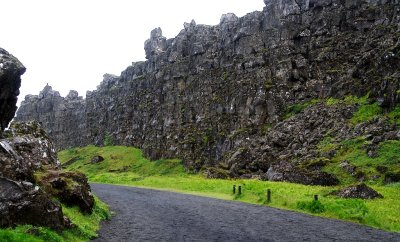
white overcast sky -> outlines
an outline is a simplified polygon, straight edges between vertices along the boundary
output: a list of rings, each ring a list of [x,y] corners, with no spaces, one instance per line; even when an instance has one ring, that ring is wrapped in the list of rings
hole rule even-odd
[[[64,0],[0,0],[0,46],[18,58],[27,67],[27,72],[23,75],[21,91],[19,102],[24,99],[26,94],[38,94],[47,83],[64,96],[72,89],[77,90],[81,96],[85,96],[87,90],[94,90],[102,80],[103,74],[108,73],[119,75],[127,66],[136,61],[145,60],[144,47],[144,41],[149,38],[150,31],[157,27],[161,27],[164,36],[168,38],[175,37],[183,27],[183,22],[189,22],[193,19],[199,24],[215,25],[219,23],[221,15],[225,13],[234,13],[239,17],[253,11],[260,10],[265,6],[263,0],[203,0],[199,1],[189,0]]]

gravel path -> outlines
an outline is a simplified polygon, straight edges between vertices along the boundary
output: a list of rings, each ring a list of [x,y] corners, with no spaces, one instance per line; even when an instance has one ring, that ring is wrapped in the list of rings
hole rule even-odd
[[[400,242],[400,233],[390,233],[355,224],[321,218],[273,208],[242,203],[174,193],[161,191],[120,186],[92,184],[92,190],[104,201],[109,204],[112,211],[117,212],[110,221],[103,222],[98,238],[93,241],[226,241],[368,241],[395,241]]]

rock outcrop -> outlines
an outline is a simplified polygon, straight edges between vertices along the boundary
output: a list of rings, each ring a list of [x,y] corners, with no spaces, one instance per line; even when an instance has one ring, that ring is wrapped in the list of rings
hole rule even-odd
[[[355,185],[344,188],[343,189],[339,191],[337,195],[344,198],[353,198],[368,199],[383,198],[383,196],[373,189],[364,184],[358,184],[360,185]]]
[[[62,171],[53,146],[46,133],[36,121],[25,123],[14,122],[8,130],[4,131],[15,114],[17,98],[21,81],[20,76],[24,73],[25,69],[17,59],[4,50],[0,48],[0,165],[0,227],[7,227],[25,224],[48,227],[59,230],[72,225],[69,219],[63,215],[62,208],[59,202],[54,201],[54,197],[70,205],[81,205],[81,210],[90,213],[94,204],[94,199],[92,195],[86,178],[83,174],[67,173]],[[44,175],[49,173],[50,168],[53,172],[52,178],[50,182],[57,193],[46,191],[46,184],[44,178],[50,178]],[[63,182],[64,186],[60,186],[58,181]]]
[[[80,207],[82,212],[91,213],[94,205],[94,199],[92,194],[86,177],[82,174],[62,171],[54,149],[46,134],[37,122],[25,123],[17,123],[13,122],[7,134],[8,138],[0,139],[0,227],[14,226],[20,224],[30,224],[38,226],[44,226],[60,230],[70,225],[70,221],[64,217],[60,203],[53,200],[55,198],[68,205],[76,205]]]
[[[79,206],[80,210],[85,213],[92,213],[92,209],[94,205],[94,198],[91,192],[91,190],[86,177],[84,174],[73,172],[68,172],[57,170],[47,170],[44,174],[40,174],[40,176],[37,182],[41,187],[44,190],[48,193],[60,199],[60,201],[68,205],[72,206],[76,205]]]
[[[0,227],[9,227],[21,224],[30,224],[40,226],[44,226],[59,230],[65,227],[67,221],[63,216],[62,210],[59,204],[55,203],[48,194],[45,193],[37,187],[34,187],[33,184],[24,182],[18,182],[1,177],[0,178]]]
[[[12,123],[10,133],[14,132],[14,135],[8,138],[0,140],[1,163],[0,164],[0,175],[12,180],[34,182],[34,173],[40,170],[45,166],[51,166],[59,169],[60,165],[56,155],[52,144],[44,131],[37,122],[32,122],[30,123]]]
[[[118,76],[106,74],[96,90],[88,93],[80,108],[71,109],[70,120],[50,118],[60,112],[56,103],[53,109],[40,109],[40,102],[52,104],[51,99],[36,97],[33,102],[30,95],[23,103],[17,115],[18,120],[39,119],[60,148],[89,144],[103,145],[106,136],[111,136],[114,144],[119,144],[139,147],[152,159],[177,157],[182,159],[188,170],[199,170],[203,167],[219,166],[227,170],[230,176],[257,175],[264,178],[271,167],[276,171],[290,162],[307,174],[319,176],[318,165],[303,167],[301,163],[319,156],[315,148],[328,132],[335,131],[339,138],[350,138],[361,133],[368,133],[368,127],[375,127],[379,121],[366,127],[349,127],[347,121],[357,109],[357,104],[331,108],[323,104],[314,105],[286,120],[285,111],[294,105],[302,105],[313,100],[320,100],[330,97],[341,98],[347,95],[363,96],[369,93],[371,99],[378,101],[383,108],[390,109],[400,102],[400,43],[399,39],[400,7],[398,1],[362,0],[353,1],[335,0],[322,1],[310,0],[266,0],[263,11],[250,13],[240,18],[232,14],[224,14],[217,26],[198,25],[194,21],[184,24],[184,28],[175,38],[165,39],[160,28],[154,29],[145,43],[147,61],[134,63]],[[388,127],[384,126],[382,133],[396,132],[398,127]],[[313,184],[314,180],[301,179],[308,184]],[[335,177],[329,177],[330,183],[335,183]],[[81,129],[75,129],[77,124],[84,124]]]
[[[17,98],[19,94],[19,89],[21,84],[21,80],[20,76],[24,73],[26,69],[19,60],[10,54],[4,49],[0,48],[0,106],[1,113],[0,118],[0,138],[3,130],[7,127],[8,123],[12,120],[17,109],[16,102],[17,104]]]

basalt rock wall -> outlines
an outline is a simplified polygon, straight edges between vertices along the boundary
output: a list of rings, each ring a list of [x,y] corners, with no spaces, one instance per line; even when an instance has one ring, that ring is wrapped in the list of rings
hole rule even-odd
[[[17,120],[39,119],[50,133],[59,149],[86,144],[102,145],[106,136],[110,135],[114,143],[142,148],[147,156],[153,159],[175,157],[182,158],[187,168],[195,170],[222,162],[234,173],[236,169],[260,170],[265,173],[270,167],[270,160],[274,159],[290,161],[292,155],[306,154],[308,150],[302,147],[322,141],[324,132],[333,127],[341,126],[357,107],[349,107],[331,112],[329,108],[322,106],[309,110],[310,116],[300,116],[315,121],[301,120],[290,126],[281,123],[285,111],[290,105],[331,97],[340,98],[348,95],[363,96],[369,93],[370,98],[379,102],[382,107],[389,109],[400,102],[400,43],[399,39],[400,11],[400,2],[395,0],[266,0],[263,11],[253,12],[239,18],[232,14],[224,14],[217,26],[198,25],[194,21],[184,24],[184,28],[175,38],[166,39],[159,28],[154,29],[145,44],[146,61],[133,63],[118,76],[106,74],[97,90],[87,93],[86,101],[81,101],[79,108],[71,107],[67,118],[52,118],[60,114],[58,102],[63,103],[61,96],[51,100],[52,108],[44,109],[34,101],[26,99],[18,112]],[[294,150],[292,154],[279,154],[286,150]],[[241,161],[245,161],[248,165],[234,165]],[[298,133],[292,130],[298,124]],[[311,131],[313,140],[308,140]]]
[[[85,116],[86,108],[86,103],[81,96],[79,96],[77,92],[72,90],[65,98],[60,96],[59,92],[53,90],[51,86],[46,85],[39,95],[27,95],[22,102],[17,114],[16,120],[21,121],[38,121],[45,128],[49,135],[54,141],[54,145],[57,150],[65,148],[80,146],[86,144],[86,120]]]

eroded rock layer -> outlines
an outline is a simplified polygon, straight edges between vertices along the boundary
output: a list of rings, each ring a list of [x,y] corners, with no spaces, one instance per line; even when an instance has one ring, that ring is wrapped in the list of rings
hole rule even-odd
[[[217,26],[198,25],[194,21],[184,24],[184,28],[175,38],[166,39],[159,28],[153,30],[145,45],[147,61],[134,63],[118,76],[106,74],[96,91],[88,92],[85,101],[77,108],[71,107],[67,118],[52,118],[60,114],[59,104],[52,98],[46,99],[46,95],[27,98],[18,112],[18,120],[39,119],[50,133],[59,148],[90,144],[102,145],[106,136],[111,136],[113,143],[139,147],[152,159],[176,157],[181,158],[188,169],[197,170],[205,166],[221,165],[233,176],[258,173],[262,176],[269,176],[284,179],[286,163],[314,157],[315,147],[332,128],[341,136],[353,137],[369,130],[346,126],[357,106],[351,105],[335,108],[322,105],[305,110],[300,116],[284,120],[284,112],[292,105],[330,97],[341,98],[347,95],[363,96],[367,94],[384,108],[390,109],[400,101],[400,43],[399,39],[400,5],[397,0],[322,0],[266,0],[263,11],[250,13],[240,18],[232,14],[224,14]],[[335,178],[307,169],[302,177],[295,179],[298,183],[314,183],[308,174],[325,179],[333,184],[337,183]],[[389,132],[396,133],[397,127],[382,127],[382,135]],[[270,170],[274,162],[284,165]],[[42,110],[41,105],[53,107]]]

